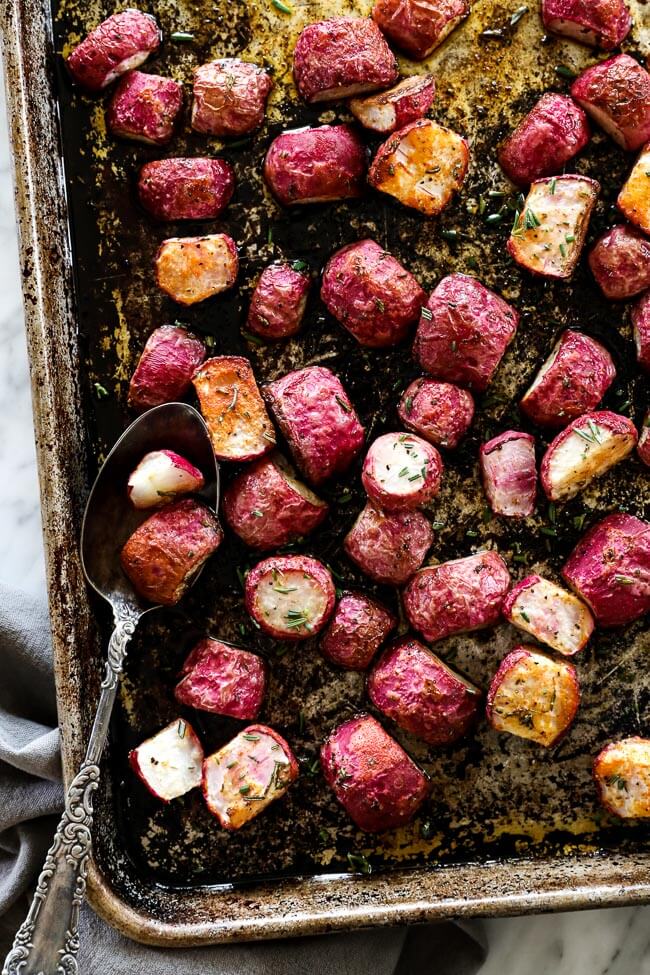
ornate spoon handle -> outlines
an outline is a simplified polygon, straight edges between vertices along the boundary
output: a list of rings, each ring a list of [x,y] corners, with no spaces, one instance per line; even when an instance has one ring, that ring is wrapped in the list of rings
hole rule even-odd
[[[79,947],[78,924],[80,907],[85,895],[88,861],[92,847],[93,793],[98,785],[100,773],[99,762],[108,734],[109,724],[128,644],[135,630],[138,615],[126,613],[115,620],[115,627],[109,643],[105,677],[101,686],[101,694],[85,759],[67,791],[64,810],[39,878],[27,917],[17,932],[13,945],[4,963],[1,975],[75,975],[78,970],[76,955]]]

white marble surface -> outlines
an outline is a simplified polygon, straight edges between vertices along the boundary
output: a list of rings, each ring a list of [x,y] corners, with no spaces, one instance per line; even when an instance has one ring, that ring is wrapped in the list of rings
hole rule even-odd
[[[7,129],[2,91],[0,114],[0,250],[4,255],[0,267],[0,469],[0,581],[23,588],[34,594],[45,594],[44,570],[28,370],[24,335]],[[650,975],[650,907],[486,921],[485,925],[490,951],[480,975]]]

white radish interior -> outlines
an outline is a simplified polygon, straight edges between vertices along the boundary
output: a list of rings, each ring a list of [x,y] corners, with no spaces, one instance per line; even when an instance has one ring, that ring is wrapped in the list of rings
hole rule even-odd
[[[419,448],[415,439],[404,435],[393,438],[381,437],[370,447],[368,459],[368,471],[372,477],[385,492],[393,496],[404,497],[419,492],[427,479],[429,458]]]
[[[101,88],[105,88],[119,77],[128,71],[135,70],[147,60],[151,52],[146,50],[135,53],[117,64],[113,69],[106,77]]]
[[[544,379],[544,378],[555,362],[557,357],[561,342],[561,338],[556,344],[545,362],[540,368],[533,382],[524,396],[522,402],[537,389]]]
[[[328,605],[328,594],[317,580],[301,570],[290,570],[282,573],[277,570],[269,573],[261,579],[257,590],[255,604],[257,612],[275,629],[284,631],[290,634],[308,634],[311,629],[321,621]]]
[[[305,484],[295,477],[285,459],[280,457],[275,457],[275,464],[290,487],[307,502],[317,507],[322,507],[325,503]]]
[[[165,451],[153,451],[145,456],[129,478],[128,488],[131,501],[136,508],[157,507],[171,502],[179,495],[197,490],[202,483],[192,472],[190,465],[185,468],[178,463]]]
[[[555,500],[561,500],[573,497],[596,477],[600,476],[629,454],[635,446],[632,438],[623,434],[615,434],[593,422],[589,425],[585,422],[572,430],[563,442],[552,448],[548,466],[547,481],[550,488],[549,496]]]
[[[604,801],[623,817],[650,816],[650,743],[646,740],[640,741],[624,740],[609,749],[597,764],[596,775],[601,785]]]
[[[510,618],[513,624],[559,652],[569,656],[576,653],[584,644],[593,630],[593,621],[590,611],[576,596],[547,580],[543,579],[523,590],[513,605]]]
[[[224,824],[237,828],[261,812],[271,802],[286,791],[290,761],[281,746],[273,737],[259,730],[243,731],[216,754],[207,758],[205,764],[204,788],[208,805]]]
[[[137,763],[140,774],[151,790],[162,799],[170,800],[180,796],[201,784],[203,750],[194,732],[186,722],[180,719],[173,722],[156,735],[144,742],[136,750]]]
[[[574,179],[558,178],[553,180],[545,180],[533,184],[517,227],[511,238],[515,243],[518,261],[535,272],[560,275],[572,266],[583,243],[584,231],[583,225],[593,199],[593,189],[590,183],[578,178]],[[537,225],[525,228],[526,213]]]
[[[495,727],[522,737],[537,740],[542,743],[551,742],[559,732],[558,720],[564,710],[562,697],[568,694],[572,697],[575,693],[572,679],[567,674],[566,665],[552,660],[541,654],[530,652],[504,674],[493,701],[492,714]]]

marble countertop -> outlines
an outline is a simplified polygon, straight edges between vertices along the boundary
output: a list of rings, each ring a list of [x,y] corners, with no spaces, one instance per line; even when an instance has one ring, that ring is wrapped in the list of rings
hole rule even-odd
[[[36,595],[45,595],[45,580],[37,477],[27,359],[24,333],[11,178],[11,166],[3,93],[0,89],[0,247],[6,255],[0,266],[0,342],[3,354],[0,358],[0,468],[4,473],[0,481],[0,580]],[[519,918],[484,921],[490,951],[480,975],[650,975],[650,907]]]

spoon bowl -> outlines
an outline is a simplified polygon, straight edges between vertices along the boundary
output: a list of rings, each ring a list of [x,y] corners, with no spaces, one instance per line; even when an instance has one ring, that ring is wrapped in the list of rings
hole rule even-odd
[[[84,572],[89,583],[113,608],[116,618],[126,612],[130,615],[147,612],[155,607],[138,596],[120,566],[120,551],[131,534],[151,512],[135,509],[128,499],[127,482],[130,474],[148,452],[163,449],[173,450],[189,461],[201,471],[205,479],[205,485],[197,495],[216,512],[219,495],[219,472],[207,428],[200,414],[191,406],[181,403],[170,403],[153,408],[136,419],[116,442],[101,468],[89,495],[83,520],[81,536],[81,559]]]

